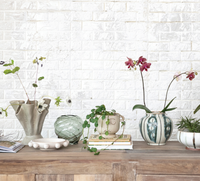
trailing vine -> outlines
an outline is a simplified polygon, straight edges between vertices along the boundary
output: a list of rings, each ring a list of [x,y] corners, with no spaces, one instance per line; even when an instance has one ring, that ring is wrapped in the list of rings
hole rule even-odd
[[[88,143],[89,134],[89,130],[91,125],[91,123],[93,123],[95,127],[94,132],[96,132],[99,123],[99,119],[102,119],[101,130],[102,128],[103,121],[106,119],[106,115],[108,117],[106,122],[107,128],[106,132],[104,133],[106,136],[109,135],[108,129],[110,122],[109,116],[111,115],[115,115],[116,113],[116,111],[115,110],[107,111],[105,105],[100,105],[102,106],[96,106],[96,109],[92,109],[90,114],[87,115],[85,120],[82,126],[84,128],[83,131],[83,139],[84,149],[86,149],[91,152],[94,152],[94,155],[99,155],[100,151],[99,153],[96,148],[92,147],[93,148],[89,148],[87,143]],[[121,135],[109,145],[104,149],[101,150],[104,150],[111,145],[115,144],[114,143],[114,142],[123,137],[124,129]],[[84,136],[84,129],[88,129],[87,134],[87,136]],[[105,139],[102,135],[100,132],[99,137],[100,140]],[[125,122],[126,121],[121,122],[122,125],[120,126],[124,128]]]

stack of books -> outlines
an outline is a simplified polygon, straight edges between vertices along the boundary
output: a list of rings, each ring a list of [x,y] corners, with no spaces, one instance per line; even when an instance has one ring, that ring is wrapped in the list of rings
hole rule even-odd
[[[16,153],[21,149],[25,146],[24,145],[18,142],[3,141],[0,141],[0,153]]]
[[[110,149],[108,150],[113,149],[117,150],[120,149],[118,150],[125,149],[133,149],[133,144],[131,140],[131,135],[125,134],[124,134],[122,138],[119,138],[120,135],[116,135],[116,137],[114,138],[108,138],[106,139],[104,138],[100,140],[99,137],[99,135],[91,135],[89,139],[88,140],[88,147],[93,148],[91,147],[96,148],[98,149],[96,150],[106,149]]]

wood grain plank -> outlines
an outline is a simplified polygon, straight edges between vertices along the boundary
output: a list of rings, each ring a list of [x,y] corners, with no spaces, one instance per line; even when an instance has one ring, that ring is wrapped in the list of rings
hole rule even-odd
[[[7,175],[0,175],[0,181],[7,181]]]
[[[74,181],[95,181],[95,175],[74,175]]]
[[[74,181],[74,175],[36,175],[36,181]]]
[[[114,181],[135,181],[136,168],[136,164],[134,162],[130,162],[126,161],[128,162],[116,163],[114,163],[113,166],[113,173]]]
[[[32,175],[14,175],[10,174],[12,175],[0,175],[0,181],[35,181],[35,175],[30,174]]]
[[[159,160],[152,160],[154,159],[146,160],[141,160],[138,165],[137,168],[137,174],[150,174],[163,175],[167,174],[180,175],[182,174],[189,175],[191,174],[196,175],[194,174],[199,175],[200,173],[200,164],[199,159],[193,160],[186,160],[182,159],[182,160],[177,159],[175,160],[168,160],[159,158],[161,159]]]
[[[99,174],[95,175],[74,175],[74,181],[113,181],[113,176],[111,174],[105,175],[107,174]]]
[[[136,177],[136,181],[199,181],[200,179],[200,174],[199,176],[187,175],[137,175]]]

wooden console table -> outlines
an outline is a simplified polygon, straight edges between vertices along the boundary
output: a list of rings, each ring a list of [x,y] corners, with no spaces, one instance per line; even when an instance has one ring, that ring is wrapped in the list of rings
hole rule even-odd
[[[196,151],[186,150],[184,146],[177,142],[169,142],[164,146],[149,146],[144,142],[134,142],[134,150],[112,150],[102,151],[98,157],[89,152],[81,149],[82,144],[71,146],[54,151],[42,151],[27,147],[23,148],[19,153],[0,153],[0,181],[105,181],[173,181],[200,181],[200,152]]]

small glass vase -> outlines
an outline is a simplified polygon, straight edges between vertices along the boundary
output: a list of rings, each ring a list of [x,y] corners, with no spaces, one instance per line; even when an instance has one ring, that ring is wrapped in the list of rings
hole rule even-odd
[[[82,132],[83,128],[82,126],[83,122],[81,118],[79,116],[75,115],[63,115],[59,117],[58,117],[55,123],[54,122],[55,132],[58,137],[58,138],[62,138],[68,140],[70,145],[74,145],[79,143],[78,142],[81,136],[82,136]]]
[[[172,133],[173,129],[173,124],[172,120],[163,113],[161,112],[154,112],[150,113],[147,113],[145,117],[141,118],[139,125],[140,131],[141,134],[144,140],[150,145],[165,145],[167,141],[170,137]]]

